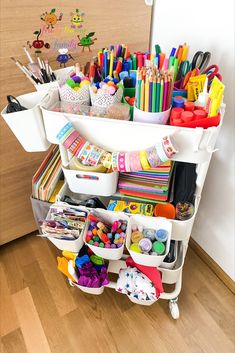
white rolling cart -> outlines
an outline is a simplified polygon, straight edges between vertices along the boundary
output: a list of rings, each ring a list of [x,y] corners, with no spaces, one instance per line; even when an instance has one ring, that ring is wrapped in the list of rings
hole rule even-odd
[[[142,149],[150,146],[166,135],[173,135],[179,151],[172,160],[197,164],[196,171],[197,175],[195,197],[195,211],[193,217],[186,221],[170,220],[172,225],[172,230],[171,239],[178,241],[178,255],[174,268],[170,269],[159,267],[158,268],[162,274],[162,280],[163,284],[174,284],[174,290],[170,292],[165,292],[161,294],[159,299],[168,300],[171,316],[175,319],[179,319],[179,309],[177,301],[182,287],[182,273],[189,240],[191,232],[199,204],[204,183],[212,155],[215,150],[215,145],[222,122],[225,109],[224,104],[221,109],[221,119],[219,127],[211,127],[206,129],[200,128],[183,128],[172,126],[141,123],[75,115],[71,114],[52,112],[48,109],[58,98],[58,90],[51,90],[44,98],[41,103],[42,112],[47,139],[52,143],[57,143],[56,136],[59,131],[68,120],[72,122],[74,127],[88,140],[110,151],[121,150],[129,151]],[[128,255],[124,255],[120,260],[109,260],[108,272],[118,274],[120,269],[126,267],[125,259]],[[83,291],[97,295],[102,293],[104,288],[97,290],[90,291],[90,289],[79,286],[70,281],[71,286],[76,286]],[[66,169],[68,162],[68,156],[66,151],[62,146],[61,150],[62,162]],[[155,302],[146,302],[135,300],[128,298],[137,304],[150,305]],[[115,289],[117,283],[112,281],[106,286]],[[69,185],[71,180],[67,179]],[[108,196],[103,193],[102,196]],[[64,187],[68,188],[68,184]],[[82,190],[78,192],[82,194]],[[72,184],[74,187],[74,180]]]
[[[225,108],[224,104],[221,108],[221,120],[219,126],[205,129],[201,128],[185,128],[166,125],[160,125],[108,119],[76,115],[49,111],[49,107],[58,99],[58,88],[55,88],[44,94],[39,105],[40,109],[37,108],[37,117],[33,110],[31,120],[40,119],[40,129],[38,129],[38,138],[33,141],[30,132],[24,134],[24,142],[15,134],[22,144],[24,148],[30,152],[42,150],[45,150],[45,146],[38,146],[38,139],[46,139],[47,147],[52,143],[58,143],[56,135],[68,120],[72,122],[74,127],[87,139],[105,149],[111,151],[128,151],[144,149],[153,145],[162,138],[167,135],[173,135],[179,151],[172,159],[176,161],[193,163],[197,165],[196,171],[197,175],[195,197],[195,211],[193,217],[186,221],[170,220],[172,226],[171,239],[178,241],[178,257],[173,269],[158,267],[162,274],[162,280],[163,284],[174,284],[174,290],[170,292],[165,292],[160,295],[160,299],[168,300],[171,316],[175,319],[179,319],[179,311],[177,300],[181,290],[182,282],[182,273],[189,240],[191,232],[199,204],[204,183],[212,155],[215,150],[215,144],[222,124]],[[109,260],[108,272],[118,274],[120,269],[126,267],[125,259],[126,255],[120,260]],[[104,288],[100,288],[96,290],[89,288],[76,286],[85,292],[93,294],[102,294]],[[62,148],[61,153],[63,166],[66,168],[68,155]],[[102,196],[107,196],[112,194],[116,190],[111,187],[107,194],[102,187]],[[148,303],[128,298],[137,304],[150,305],[156,303],[149,301]],[[86,190],[83,185],[78,194],[88,194],[89,186]],[[74,180],[78,172],[72,170],[72,185],[74,185]],[[112,281],[106,286],[114,289],[117,283]],[[13,122],[9,127],[16,132],[18,131]],[[115,173],[112,177],[112,182],[117,182],[117,176]],[[18,120],[18,112],[14,118]],[[26,144],[30,144],[29,148],[25,148]],[[92,185],[93,195],[95,189]],[[6,119],[6,113],[2,115]],[[69,176],[67,182],[71,182]],[[88,180],[92,183],[96,181]],[[77,285],[70,282],[71,285]],[[78,184],[80,179],[77,179]]]

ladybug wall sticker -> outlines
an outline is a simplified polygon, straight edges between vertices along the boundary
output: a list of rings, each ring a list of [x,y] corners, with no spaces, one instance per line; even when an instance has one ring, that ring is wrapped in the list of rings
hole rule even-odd
[[[41,49],[44,48],[48,49],[50,48],[50,44],[49,43],[45,43],[42,39],[40,39],[41,32],[41,28],[39,31],[35,31],[34,34],[35,35],[37,36],[35,40],[31,43],[28,41],[27,40],[27,45],[31,48],[33,47],[35,50],[35,54],[39,54],[41,53]]]
[[[55,15],[56,10],[55,8],[51,10],[50,13],[46,12],[41,15],[41,20],[44,21],[47,26],[48,30],[49,28],[53,29],[57,22],[62,20],[63,15],[61,12],[58,18],[56,14]]]
[[[58,55],[56,60],[60,63],[60,68],[63,64],[64,67],[66,67],[66,63],[71,59],[74,60],[74,59],[71,54],[68,53],[68,49],[66,48],[62,48],[58,50],[59,54],[60,55]]]
[[[85,36],[81,38],[80,37],[78,34],[77,36],[79,40],[78,46],[81,46],[82,48],[82,52],[84,52],[86,46],[87,48],[88,46],[88,50],[91,52],[90,46],[93,45],[95,40],[97,40],[97,38],[92,38],[95,34],[95,32],[91,32]]]

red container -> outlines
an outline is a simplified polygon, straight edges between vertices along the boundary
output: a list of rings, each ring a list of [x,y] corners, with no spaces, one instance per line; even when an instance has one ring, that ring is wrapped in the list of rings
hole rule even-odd
[[[217,115],[213,117],[208,117],[198,120],[194,120],[189,122],[179,123],[176,124],[174,120],[170,117],[170,125],[184,127],[192,128],[201,127],[205,129],[214,126],[218,126],[220,122],[220,114]]]

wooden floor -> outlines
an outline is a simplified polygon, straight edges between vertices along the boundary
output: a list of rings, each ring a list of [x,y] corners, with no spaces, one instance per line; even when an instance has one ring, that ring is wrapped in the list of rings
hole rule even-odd
[[[183,287],[179,300],[181,318],[175,322],[168,313],[168,302],[162,300],[150,307],[142,307],[131,303],[127,297],[107,288],[102,296],[91,296],[69,286],[64,276],[56,270],[56,256],[59,252],[48,241],[35,236],[29,236],[0,247],[1,271],[1,353],[45,353],[49,352],[66,353],[234,353],[235,328],[234,324],[234,296],[199,258],[192,250],[188,251],[183,278]]]

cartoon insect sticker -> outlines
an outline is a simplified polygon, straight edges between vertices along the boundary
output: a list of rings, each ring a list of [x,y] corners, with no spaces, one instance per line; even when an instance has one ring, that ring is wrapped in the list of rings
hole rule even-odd
[[[71,28],[76,29],[74,30],[81,28],[82,28],[82,24],[84,21],[83,17],[84,17],[85,14],[84,13],[80,13],[80,10],[78,9],[77,8],[75,13],[71,12]]]
[[[85,47],[88,47],[89,51],[91,52],[90,46],[93,45],[95,40],[97,40],[97,38],[92,38],[95,34],[95,32],[91,32],[85,36],[81,38],[80,37],[78,34],[77,36],[79,40],[78,46],[84,47],[82,48],[82,52],[84,52]]]
[[[66,48],[62,48],[58,50],[59,54],[60,55],[58,55],[56,60],[60,63],[60,68],[63,64],[65,68],[67,62],[71,59],[74,60],[74,59],[71,54],[68,53],[68,49]]]
[[[46,12],[41,15],[41,20],[45,22],[47,26],[48,29],[51,28],[53,29],[57,22],[62,20],[63,14],[64,13],[60,13],[59,17],[55,14],[56,10],[55,8],[51,10],[50,13]]]
[[[48,49],[50,48],[50,44],[49,43],[45,43],[42,39],[39,39],[39,38],[41,34],[41,28],[39,31],[35,31],[34,34],[35,35],[38,37],[31,43],[28,41],[27,40],[27,44],[31,49],[32,47],[37,50],[35,50],[35,54],[40,54],[41,52],[41,50],[44,46],[44,48]]]

